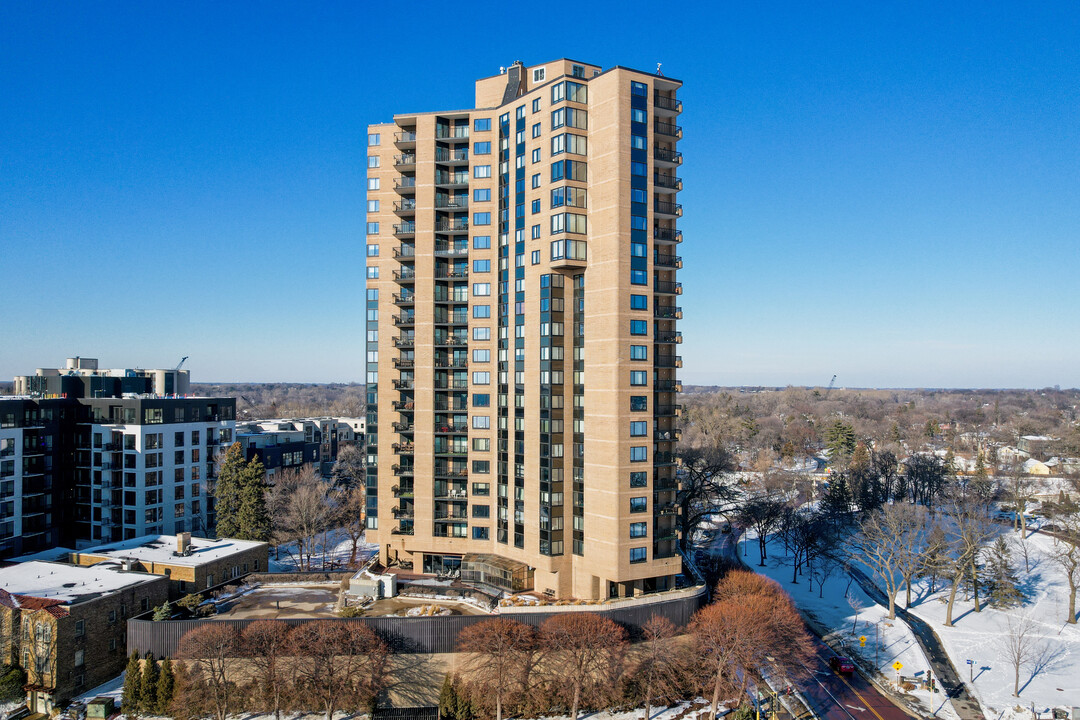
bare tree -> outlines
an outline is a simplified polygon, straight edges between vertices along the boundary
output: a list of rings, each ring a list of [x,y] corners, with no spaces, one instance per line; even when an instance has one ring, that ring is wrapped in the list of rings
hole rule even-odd
[[[999,648],[1002,653],[1014,671],[1014,697],[1019,697],[1020,687],[1020,673],[1023,668],[1029,667],[1036,663],[1042,651],[1042,642],[1037,633],[1037,624],[1026,614],[1018,616],[1010,613],[1006,615],[1007,625],[1006,633],[999,638]]]
[[[854,613],[852,633],[854,635],[856,631],[858,618],[859,613],[863,607],[863,602],[855,595],[849,593],[846,597],[848,603]]]
[[[743,528],[753,529],[757,536],[760,559],[759,566],[764,566],[767,558],[767,542],[769,535],[775,531],[778,525],[784,506],[782,501],[767,497],[754,497],[743,503],[738,512],[737,521]]]
[[[366,464],[364,452],[358,447],[354,445],[346,445],[340,449],[331,471],[331,480],[335,486],[344,489],[350,489],[365,486],[365,476]]]
[[[496,720],[502,720],[505,697],[511,694],[519,692],[523,669],[528,665],[536,648],[536,632],[532,626],[514,620],[501,618],[486,621],[465,627],[459,635],[457,651],[472,654],[463,664],[471,674],[471,685],[482,694],[494,700]]]
[[[1077,624],[1076,604],[1078,587],[1080,587],[1080,512],[1074,510],[1073,512],[1065,512],[1058,515],[1055,519],[1062,528],[1059,535],[1055,535],[1053,546],[1050,553],[1050,558],[1054,564],[1058,566],[1064,575],[1069,587],[1069,598],[1067,622],[1071,624]]]
[[[888,505],[872,513],[864,520],[858,533],[852,537],[849,546],[852,563],[862,562],[867,565],[876,577],[880,579],[889,601],[889,619],[895,619],[895,596],[898,590],[898,575],[901,555],[904,551],[902,544],[903,524],[907,515],[900,510],[905,505]]]
[[[240,655],[240,635],[233,626],[222,623],[210,623],[193,628],[181,638],[178,655],[191,663],[199,672],[206,684],[215,720],[226,720],[233,704],[232,689],[228,674],[229,660]]]
[[[733,571],[718,583],[715,602],[698,611],[691,620],[690,631],[696,642],[699,656],[705,664],[705,680],[711,687],[711,719],[715,720],[719,704],[726,692],[735,695],[745,694],[750,676],[767,663],[772,663],[781,671],[793,676],[801,675],[813,650],[802,621],[787,595],[773,581],[757,582],[745,577],[746,571]]]
[[[320,700],[327,720],[331,720],[335,711],[340,708],[370,710],[385,681],[389,649],[385,642],[365,624],[345,624],[333,621],[317,621],[297,626],[288,634],[293,654],[301,659],[296,664],[300,686]]]
[[[681,451],[680,460],[683,470],[676,499],[679,513],[680,535],[679,546],[685,555],[694,532],[705,520],[713,515],[728,512],[733,509],[732,503],[738,494],[735,485],[730,482],[729,473],[737,467],[737,463],[731,454],[715,441],[701,447],[686,447]]]
[[[945,625],[951,627],[955,597],[966,572],[972,585],[975,612],[981,612],[979,593],[980,583],[978,569],[979,556],[986,542],[994,536],[995,531],[986,514],[986,509],[983,499],[976,496],[966,495],[959,495],[948,499],[944,507],[951,522],[947,531],[951,551],[950,564],[952,583],[949,595]]]
[[[359,541],[364,537],[366,526],[366,490],[362,485],[336,491],[338,522],[349,537],[351,543],[349,565],[353,568],[357,563]]]
[[[1015,463],[1010,469],[1005,479],[1007,496],[1014,508],[1014,529],[1017,534],[1025,535],[1026,525],[1024,519],[1028,505],[1034,497],[1035,490],[1032,478],[1025,472],[1021,463]]]
[[[53,617],[46,610],[24,614],[22,621],[23,640],[21,646],[25,661],[24,668],[27,674],[27,684],[37,688],[50,689],[56,686],[56,675],[57,630]]]
[[[631,676],[637,681],[639,699],[644,702],[643,720],[649,720],[654,701],[669,703],[679,697],[680,680],[688,675],[690,670],[685,661],[685,656],[673,642],[677,632],[673,623],[664,617],[653,615],[642,628],[644,643],[640,646],[642,651]]]
[[[910,608],[913,579],[929,569],[929,564],[936,555],[938,549],[931,544],[940,541],[941,535],[933,533],[934,524],[928,510],[922,506],[896,505],[886,507],[886,512],[899,514],[893,525],[899,533],[897,549],[897,569],[904,583],[906,595],[904,608]]]
[[[271,514],[275,541],[279,546],[295,544],[295,550],[289,550],[301,570],[310,570],[319,546],[320,536],[329,529],[335,519],[336,507],[326,485],[317,474],[313,466],[309,464],[298,470],[288,470],[277,473],[274,477],[268,504]]]
[[[272,620],[262,620],[253,623],[244,628],[241,635],[241,644],[243,652],[255,671],[255,678],[261,697],[261,710],[272,712],[277,720],[280,720],[284,694],[287,683],[287,652],[289,648],[289,626],[284,622]]]
[[[571,720],[576,720],[584,691],[598,692],[609,691],[613,685],[618,673],[627,642],[626,634],[623,628],[606,617],[586,612],[570,612],[554,616],[544,622],[540,629],[541,641],[547,653],[547,667],[569,684]]]

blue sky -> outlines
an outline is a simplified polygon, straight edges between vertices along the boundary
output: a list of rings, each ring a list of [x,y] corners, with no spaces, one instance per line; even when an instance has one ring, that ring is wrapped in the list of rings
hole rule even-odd
[[[185,354],[196,381],[361,381],[362,366],[365,126],[403,112],[471,106],[473,81],[519,59],[529,64],[564,56],[602,65],[655,69],[683,80],[684,221],[684,382],[738,385],[825,384],[834,373],[845,386],[1080,387],[1080,42],[1080,13],[1074,3],[685,3],[669,14],[660,3],[599,2],[542,16],[536,4],[418,2],[381,5],[393,14],[377,16],[363,3],[6,3],[0,4],[0,304],[0,378],[63,362],[68,355],[98,356],[105,365],[173,366]]]

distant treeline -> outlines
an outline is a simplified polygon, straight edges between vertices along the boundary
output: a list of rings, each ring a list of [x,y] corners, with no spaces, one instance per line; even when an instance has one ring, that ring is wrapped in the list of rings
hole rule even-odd
[[[236,398],[238,419],[257,419],[329,415],[349,417],[363,417],[365,409],[365,384],[261,383],[192,383],[191,388],[193,393],[210,396]]]

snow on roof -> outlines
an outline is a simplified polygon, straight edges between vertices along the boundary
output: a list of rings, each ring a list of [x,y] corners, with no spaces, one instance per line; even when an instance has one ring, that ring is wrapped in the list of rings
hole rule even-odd
[[[17,565],[0,569],[0,600],[8,604],[13,600],[20,607],[43,609],[55,604],[74,604],[87,601],[137,584],[159,580],[160,576],[145,573],[125,572],[116,563],[102,563],[89,567],[39,561],[28,561]]]
[[[68,562],[70,555],[75,550],[64,547],[55,547],[49,549],[8,559],[7,562],[21,563],[33,561]]]
[[[190,554],[182,555],[177,553],[177,537],[173,535],[148,535],[84,549],[77,554],[84,556],[102,556],[118,560],[131,558],[144,563],[158,563],[189,567],[194,567],[229,557],[235,554],[265,545],[265,543],[232,539],[221,539],[217,540],[195,537],[190,538]]]

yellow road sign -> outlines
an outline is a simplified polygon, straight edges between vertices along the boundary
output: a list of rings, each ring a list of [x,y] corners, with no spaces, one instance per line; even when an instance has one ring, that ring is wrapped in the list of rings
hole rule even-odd
[[[897,671],[898,672],[902,669],[903,665],[901,662],[897,661],[892,665],[893,669]]]
[[[867,640],[866,636],[861,636],[860,635],[859,640],[861,646],[865,646]]]

